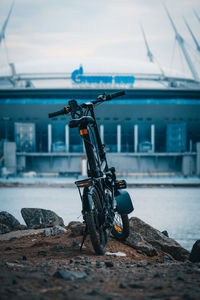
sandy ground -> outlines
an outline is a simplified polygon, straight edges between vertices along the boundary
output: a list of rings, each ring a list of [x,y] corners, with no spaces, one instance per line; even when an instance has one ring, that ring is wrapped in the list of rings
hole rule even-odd
[[[26,235],[16,238],[16,234],[11,235],[7,234],[10,240],[5,240],[6,234],[0,241],[0,299],[102,299],[169,299],[173,300],[182,299],[200,299],[200,263],[180,262],[169,260],[160,252],[157,256],[151,257],[147,257],[125,244],[119,242],[110,237],[107,248],[107,252],[112,253],[121,252],[127,255],[121,257],[110,255],[99,256],[95,255],[88,236],[82,251],[80,253],[80,244],[82,240],[82,236],[73,236],[69,229],[67,232],[56,236],[47,237],[42,233],[38,231],[37,234]]]

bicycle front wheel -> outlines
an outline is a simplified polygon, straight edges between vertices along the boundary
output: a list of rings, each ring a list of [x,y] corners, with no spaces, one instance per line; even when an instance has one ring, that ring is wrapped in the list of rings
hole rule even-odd
[[[92,187],[90,191],[90,193],[92,196],[92,210],[89,211],[85,213],[85,218],[86,222],[89,232],[92,244],[96,254],[101,255],[105,254],[106,250],[107,236],[106,230],[103,227],[103,210],[101,200],[99,193],[99,192],[96,187]]]
[[[117,212],[116,211],[113,223],[113,226],[111,232],[113,236],[117,239],[121,241],[123,241],[128,237],[129,233],[129,222],[128,215],[121,215]]]

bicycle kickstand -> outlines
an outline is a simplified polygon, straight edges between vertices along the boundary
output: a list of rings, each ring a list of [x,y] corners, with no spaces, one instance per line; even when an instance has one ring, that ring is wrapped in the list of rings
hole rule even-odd
[[[87,236],[88,232],[87,226],[86,224],[85,230],[83,235],[83,239],[80,247],[80,251],[81,253],[84,243],[84,242]]]

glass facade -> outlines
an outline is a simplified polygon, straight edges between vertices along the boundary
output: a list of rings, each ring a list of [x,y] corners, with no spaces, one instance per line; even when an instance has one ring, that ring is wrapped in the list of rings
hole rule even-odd
[[[97,108],[97,121],[99,126],[103,126],[103,135],[104,143],[108,152],[121,152],[125,153],[144,152],[172,152],[195,151],[195,144],[200,141],[200,102],[196,99],[150,99],[130,99],[111,101]],[[69,129],[67,136],[66,126],[69,120],[64,117],[55,118],[51,120],[47,118],[48,112],[59,110],[64,105],[69,101],[65,99],[0,99],[0,126],[0,140],[18,141],[14,132],[15,124],[20,123],[26,128],[26,124],[34,124],[33,134],[35,137],[33,151],[38,152],[74,152],[83,152],[83,143],[77,128]],[[90,101],[86,98],[79,100],[79,103]],[[50,129],[47,128],[50,123]],[[174,147],[175,144],[180,146]]]

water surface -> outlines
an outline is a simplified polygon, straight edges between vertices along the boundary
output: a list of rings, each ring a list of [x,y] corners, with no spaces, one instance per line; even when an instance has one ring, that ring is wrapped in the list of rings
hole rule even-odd
[[[129,216],[137,216],[154,227],[161,231],[167,230],[170,236],[176,240],[184,247],[189,250],[190,250],[195,241],[200,238],[200,188],[134,188],[128,190],[132,198],[135,209],[133,213]],[[63,218],[66,225],[73,220],[81,221],[81,204],[77,190],[73,188],[61,188],[47,187],[43,188],[33,187],[25,187],[21,188],[0,188],[0,211],[7,211],[12,214],[23,224],[24,224],[20,211],[24,207],[35,207],[53,210],[54,211]]]

